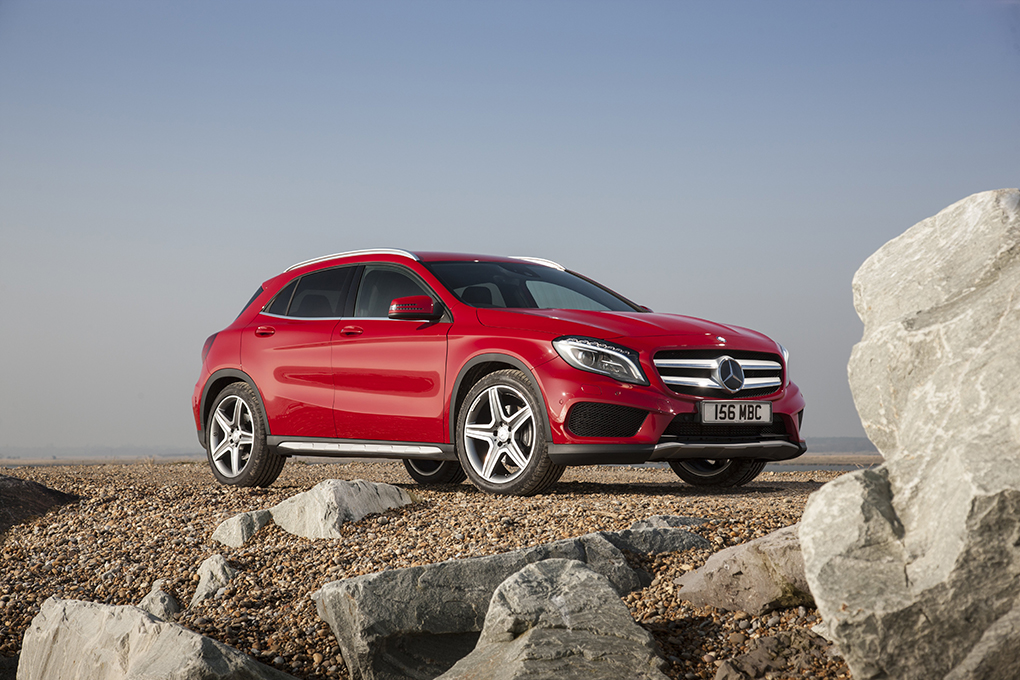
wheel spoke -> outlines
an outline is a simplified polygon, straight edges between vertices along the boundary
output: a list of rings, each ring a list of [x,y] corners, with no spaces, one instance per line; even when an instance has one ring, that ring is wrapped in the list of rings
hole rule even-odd
[[[527,467],[528,463],[528,459],[519,448],[516,441],[511,440],[505,450],[507,454],[514,463],[514,464],[523,469]]]
[[[532,416],[532,411],[530,407],[526,405],[505,420],[512,433],[516,433],[521,427],[529,422]]]
[[[494,428],[490,425],[469,425],[471,426],[466,426],[464,432],[467,437],[487,442],[491,445],[496,441],[496,434]]]
[[[494,469],[499,461],[504,450],[495,446],[490,445],[489,449],[484,459],[483,469],[481,474],[486,480],[490,480],[492,477]]]
[[[240,399],[235,399],[235,405],[234,412],[232,420],[232,425],[237,428],[241,427],[241,421],[243,410],[245,407],[244,402]]]
[[[221,410],[217,409],[214,415],[215,420],[222,430],[225,436],[229,435],[233,428],[231,423],[223,413]]]
[[[488,396],[493,426],[505,419],[497,386],[488,389]]]
[[[253,445],[254,441],[254,434],[250,432],[244,432],[242,431],[238,440],[238,446],[247,445]]]
[[[212,458],[218,462],[223,456],[225,451],[230,448],[230,443],[228,438],[224,438],[221,442],[215,449],[212,454]]]
[[[236,445],[231,448],[231,471],[232,475],[236,475],[241,471],[240,452],[240,445]]]

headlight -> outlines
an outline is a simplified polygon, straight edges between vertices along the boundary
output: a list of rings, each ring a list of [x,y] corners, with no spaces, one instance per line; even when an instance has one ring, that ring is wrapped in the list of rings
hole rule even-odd
[[[581,370],[608,376],[622,382],[645,385],[649,383],[640,366],[638,353],[631,349],[594,338],[569,336],[559,338],[553,341],[553,346],[561,357],[570,365]]]
[[[784,346],[777,342],[777,345],[782,355],[784,360],[786,381],[788,384],[789,380],[789,365],[790,353]]]

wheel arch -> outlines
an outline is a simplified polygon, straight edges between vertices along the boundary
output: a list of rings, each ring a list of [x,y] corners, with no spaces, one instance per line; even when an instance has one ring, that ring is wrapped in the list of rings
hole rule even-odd
[[[201,396],[200,409],[201,418],[200,422],[199,437],[203,447],[207,447],[207,436],[206,427],[213,402],[218,395],[229,385],[238,382],[243,382],[249,385],[260,402],[261,411],[266,437],[271,434],[261,393],[254,381],[249,375],[238,369],[220,369],[212,374],[206,382]]]
[[[500,370],[509,369],[521,371],[531,380],[543,402],[544,412],[541,418],[547,441],[551,441],[551,428],[549,420],[548,405],[541,385],[534,373],[524,362],[513,356],[497,353],[486,353],[474,357],[466,362],[461,368],[456,379],[451,393],[448,423],[450,441],[456,446],[456,428],[457,416],[465,398],[472,386],[487,375]]]

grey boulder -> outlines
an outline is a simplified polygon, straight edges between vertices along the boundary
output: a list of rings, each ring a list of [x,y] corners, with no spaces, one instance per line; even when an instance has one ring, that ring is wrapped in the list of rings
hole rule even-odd
[[[268,524],[273,519],[270,510],[257,510],[238,514],[222,522],[216,529],[212,535],[213,539],[230,547],[239,548],[246,542],[260,529]]]
[[[636,624],[609,579],[575,560],[552,559],[528,565],[502,583],[494,592],[476,649],[439,677],[443,680],[467,680],[474,677],[492,680],[510,680],[520,678],[557,680],[586,679],[616,680],[621,679],[666,680],[661,670],[664,663],[656,654],[654,641],[646,631]]]
[[[17,680],[182,680],[285,680],[292,677],[257,662],[237,650],[172,623],[167,623],[138,608],[52,598],[45,601],[25,634],[17,674]]]
[[[226,559],[222,555],[216,554],[206,559],[200,566],[198,571],[199,579],[199,584],[189,607],[192,607],[215,594],[220,588],[224,588],[239,572],[230,566]]]
[[[162,590],[165,583],[165,579],[159,579],[154,582],[151,592],[143,598],[138,605],[139,608],[163,620],[169,620],[175,615],[180,612],[180,606],[176,599],[170,594]]]
[[[800,534],[808,583],[825,621],[825,634],[838,643],[855,679],[896,678],[904,680],[941,678],[996,680],[1016,677],[1020,634],[1020,346],[1020,189],[976,193],[914,226],[870,256],[853,278],[854,304],[864,324],[863,338],[854,348],[847,371],[862,424],[887,461],[880,469],[846,475],[824,486],[810,498],[802,518]]]
[[[779,608],[814,604],[805,576],[803,559],[795,525],[780,530],[761,538],[717,552],[710,557],[705,565],[676,579],[675,584],[681,586],[680,597],[699,606],[710,605],[732,611],[741,610],[756,615]]]
[[[348,481],[336,480],[325,480],[306,492],[295,495],[270,509],[274,522],[289,533],[306,538],[341,538],[340,527],[344,523],[356,521],[370,514],[380,513],[413,503],[416,499],[406,491],[393,485],[367,482],[363,480]]]
[[[607,540],[621,550],[644,554],[655,554],[667,552],[676,552],[696,548],[708,548],[711,544],[701,536],[681,529],[667,527],[663,528],[644,528],[630,529],[614,532],[598,532]]]
[[[609,539],[611,532],[601,532],[502,554],[388,571],[328,583],[312,595],[320,615],[331,627],[338,641],[352,678],[374,680],[405,678],[430,679],[444,672],[473,649],[483,626],[493,592],[503,581],[529,564],[549,559],[568,559],[581,561],[608,579],[618,594],[624,594],[647,585],[650,579],[630,568],[621,551]],[[701,546],[704,539],[688,534],[693,545]],[[670,545],[679,544],[679,538],[670,535]]]

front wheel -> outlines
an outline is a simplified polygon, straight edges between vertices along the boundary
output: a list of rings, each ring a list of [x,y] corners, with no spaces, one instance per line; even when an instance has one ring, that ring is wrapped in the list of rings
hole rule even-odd
[[[209,464],[216,479],[224,484],[246,487],[271,485],[278,478],[286,459],[272,452],[267,445],[260,403],[253,389],[245,383],[239,382],[230,385],[217,396],[210,414],[207,429],[207,451]]]
[[[407,471],[416,482],[422,485],[449,484],[459,484],[467,477],[458,461],[443,461],[412,459],[404,459],[403,463]]]
[[[458,414],[456,433],[456,446],[461,465],[474,485],[487,493],[526,496],[541,493],[557,481],[564,471],[564,466],[554,465],[547,455],[546,414],[543,400],[527,375],[517,370],[500,370],[485,376],[468,391]]]
[[[716,486],[731,487],[743,485],[749,482],[759,475],[766,465],[766,461],[753,459],[686,459],[668,462],[670,466],[677,475],[686,482],[695,486]]]

